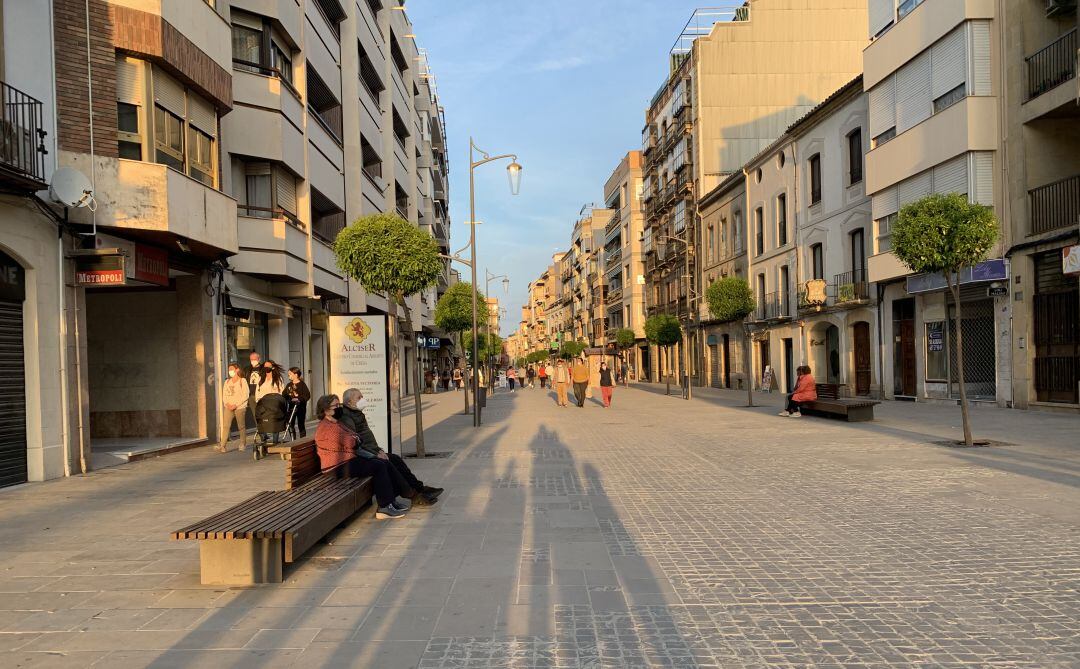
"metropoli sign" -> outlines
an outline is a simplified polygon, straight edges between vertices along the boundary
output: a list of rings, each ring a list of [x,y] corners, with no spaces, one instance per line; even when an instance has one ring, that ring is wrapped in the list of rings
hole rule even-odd
[[[381,448],[391,452],[389,362],[387,320],[385,315],[361,315],[331,315],[328,319],[330,357],[330,392],[341,397],[345,390],[351,388],[358,388],[369,403],[363,413]]]

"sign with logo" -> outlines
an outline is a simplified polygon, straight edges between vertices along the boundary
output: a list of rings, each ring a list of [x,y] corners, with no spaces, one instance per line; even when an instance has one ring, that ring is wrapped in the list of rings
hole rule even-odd
[[[988,281],[1002,281],[1007,280],[1009,276],[1008,265],[1005,259],[992,259],[981,262],[972,267],[962,269],[959,274],[959,281],[960,285]],[[913,294],[943,290],[949,286],[943,273],[935,273],[933,274],[920,274],[907,277],[906,282],[907,293]]]
[[[109,286],[126,285],[127,281],[125,270],[125,255],[101,255],[99,256],[84,256],[76,258],[75,279],[76,285],[85,286]]]
[[[945,323],[942,321],[936,321],[926,323],[927,333],[927,349],[931,352],[938,352],[944,350],[944,329]]]
[[[135,257],[133,278],[139,281],[164,286],[169,286],[169,270],[168,253],[161,249],[139,244],[135,245]]]
[[[440,349],[442,344],[440,337],[429,337],[422,335],[417,335],[416,341],[419,348],[434,349]]]
[[[994,282],[987,289],[987,297],[1003,297],[1008,295],[1008,285],[1005,283]]]
[[[330,315],[328,319],[328,327],[330,355],[330,392],[340,397],[347,388],[358,388],[368,401],[365,416],[379,446],[388,451],[392,450],[390,422],[391,416],[389,368],[389,345],[386,315]]]
[[[1068,275],[1080,275],[1080,245],[1073,245],[1062,249],[1063,262],[1062,267],[1063,274]]]

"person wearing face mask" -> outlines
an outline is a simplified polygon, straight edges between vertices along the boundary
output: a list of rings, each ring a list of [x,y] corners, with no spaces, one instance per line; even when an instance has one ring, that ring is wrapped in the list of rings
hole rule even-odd
[[[217,450],[221,452],[226,452],[232,425],[235,421],[240,439],[240,444],[238,450],[243,451],[246,447],[246,437],[247,431],[246,420],[248,409],[249,391],[247,382],[241,375],[240,367],[236,362],[228,365],[228,378],[223,385],[222,394],[223,412],[222,421],[222,432]]]
[[[252,425],[257,427],[256,410],[257,401],[255,396],[257,387],[261,379],[262,369],[262,363],[260,354],[255,351],[251,351],[249,355],[249,364],[245,366],[240,374],[247,382],[249,394],[248,403],[248,408],[250,412],[252,421]]]
[[[286,429],[287,403],[283,394],[284,386],[282,375],[282,368],[271,360],[267,360],[263,365],[255,392],[257,428],[262,438],[262,443],[256,446],[255,457],[257,459],[265,455],[265,444],[268,442],[276,444],[280,442],[281,433]]]
[[[303,380],[301,370],[297,367],[291,367],[288,371],[289,382],[285,387],[284,394],[288,402],[291,419],[288,429],[302,438],[306,436],[306,414],[307,404],[311,397],[310,391]]]
[[[400,478],[399,483],[405,483],[415,494],[410,497],[414,499],[418,496],[421,500],[433,505],[444,489],[427,486],[413,474],[402,457],[396,454],[388,454],[380,448],[363,411],[369,405],[359,389],[351,388],[342,393],[343,411],[339,423],[358,435],[358,447],[380,459],[387,460]]]

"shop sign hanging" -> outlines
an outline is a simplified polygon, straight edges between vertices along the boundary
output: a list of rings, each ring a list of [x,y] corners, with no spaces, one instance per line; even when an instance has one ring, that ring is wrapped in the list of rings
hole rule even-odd
[[[339,395],[349,388],[358,388],[369,403],[364,413],[380,447],[391,451],[391,435],[390,426],[391,414],[387,317],[381,314],[375,315],[358,314],[354,315],[332,315],[328,317],[328,324],[331,392]]]
[[[119,286],[126,285],[127,281],[125,270],[125,256],[120,254],[111,254],[107,255],[88,255],[75,258],[75,284],[81,286]]]

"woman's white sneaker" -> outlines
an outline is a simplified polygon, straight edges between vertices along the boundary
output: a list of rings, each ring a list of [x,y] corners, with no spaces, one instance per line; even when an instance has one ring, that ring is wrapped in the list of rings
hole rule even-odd
[[[787,411],[786,410],[781,412],[778,415],[782,417],[789,417],[791,414]]]
[[[801,412],[794,412],[790,414],[790,417],[797,418],[801,418],[802,416]]]

